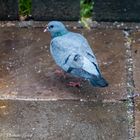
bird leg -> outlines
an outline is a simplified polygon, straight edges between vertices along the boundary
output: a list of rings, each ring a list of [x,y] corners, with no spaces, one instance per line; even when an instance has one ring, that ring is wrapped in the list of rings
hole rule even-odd
[[[76,78],[76,80],[74,81],[69,82],[67,85],[73,87],[81,87],[83,82],[85,82],[85,80],[81,78]]]
[[[56,69],[54,72],[57,76],[66,78],[66,75],[64,71],[60,69]]]
[[[67,85],[71,87],[80,87],[81,85],[81,83],[79,82],[69,82]]]
[[[78,79],[76,81],[72,81],[68,83],[67,82],[67,86],[74,87],[81,87],[81,82],[85,81],[84,80],[80,78],[76,78]],[[57,76],[65,78],[68,76],[66,72],[61,69],[56,69],[54,72]]]

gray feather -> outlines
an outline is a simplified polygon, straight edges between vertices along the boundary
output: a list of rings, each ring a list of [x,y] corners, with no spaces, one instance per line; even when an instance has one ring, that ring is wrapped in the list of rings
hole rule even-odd
[[[50,29],[50,30],[52,37],[52,39],[50,47],[50,51],[57,65],[58,65],[65,71],[70,73],[75,76],[81,77],[90,81],[92,85],[96,86],[100,86],[103,87],[108,85],[104,78],[101,75],[101,74],[96,58],[87,41],[83,36],[77,33],[69,32],[65,29],[63,31],[64,26],[62,26],[63,24],[61,23],[61,28],[59,33],[59,28],[58,28],[60,23],[59,22],[55,29],[53,30]],[[53,22],[49,24],[53,24]],[[57,22],[54,23],[57,24]]]

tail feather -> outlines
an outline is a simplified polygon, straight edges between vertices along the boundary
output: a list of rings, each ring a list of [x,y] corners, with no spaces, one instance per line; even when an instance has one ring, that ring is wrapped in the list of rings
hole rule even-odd
[[[90,79],[90,83],[94,86],[97,87],[107,87],[109,85],[107,81],[102,77],[98,77]]]

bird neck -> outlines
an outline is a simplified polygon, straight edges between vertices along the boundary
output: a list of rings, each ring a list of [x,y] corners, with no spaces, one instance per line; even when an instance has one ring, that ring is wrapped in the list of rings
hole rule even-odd
[[[57,32],[52,32],[51,34],[52,39],[53,38],[64,35],[68,33],[68,30],[65,29],[65,30]]]

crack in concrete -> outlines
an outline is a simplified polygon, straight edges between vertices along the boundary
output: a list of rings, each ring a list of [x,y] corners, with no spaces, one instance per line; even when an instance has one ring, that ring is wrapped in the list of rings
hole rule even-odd
[[[130,36],[132,31],[133,30],[126,29],[128,30],[123,30],[124,35],[125,39],[126,55],[126,76],[127,84],[126,82],[127,86],[126,84],[127,92],[127,98],[126,102],[127,108],[128,119],[129,125],[129,140],[134,140],[135,136],[135,111],[134,96],[134,86],[135,88],[133,77],[133,66],[132,51],[132,40]]]

